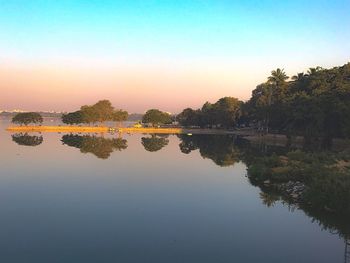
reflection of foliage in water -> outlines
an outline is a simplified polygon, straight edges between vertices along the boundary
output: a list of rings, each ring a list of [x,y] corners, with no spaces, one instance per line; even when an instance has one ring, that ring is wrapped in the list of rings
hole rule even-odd
[[[226,135],[195,135],[191,136],[183,135],[178,135],[181,141],[180,145],[180,149],[183,153],[187,154],[194,150],[198,149],[202,157],[211,159],[219,166],[231,165],[240,160],[241,160],[248,166],[249,182],[261,189],[260,197],[262,201],[266,206],[271,207],[277,202],[281,202],[285,205],[292,211],[296,209],[301,209],[323,228],[338,234],[345,239],[349,239],[350,235],[350,209],[350,168],[343,167],[339,172],[334,165],[338,165],[337,158],[350,160],[350,155],[345,153],[336,153],[322,152],[314,153],[298,151],[294,149],[277,146],[262,144],[252,144],[245,140]],[[294,200],[284,193],[280,186],[289,182],[296,182],[298,181],[306,185],[306,193],[304,203],[299,200]]]
[[[141,142],[144,147],[145,150],[151,152],[155,152],[160,150],[167,145],[168,145],[169,141],[168,138],[167,140],[168,135],[156,134],[152,134],[151,137],[143,137],[141,138]]]
[[[179,145],[181,152],[187,154],[194,150],[198,149],[202,157],[210,159],[216,164],[220,166],[229,166],[233,165],[238,162],[240,157],[238,149],[235,145],[235,137],[230,135],[194,135],[190,136],[182,134],[178,135],[181,141]]]
[[[12,135],[12,140],[18,144],[18,145],[29,146],[36,146],[40,145],[43,141],[43,137],[41,135],[39,136],[33,136],[26,134],[28,133],[22,134],[24,133],[20,133]]]
[[[262,192],[260,197],[265,205],[272,206],[276,201],[280,200],[290,207],[296,207],[301,209],[324,229],[328,230],[333,233],[337,233],[346,240],[350,238],[350,195],[350,168],[346,165],[349,165],[350,156],[348,152],[304,152],[299,150],[275,149],[277,151],[260,151],[254,146],[245,145],[241,150],[241,155],[248,167],[249,181],[260,188]],[[286,193],[286,188],[281,187],[289,183],[292,187],[288,189],[293,191],[293,185],[302,183],[301,184],[305,185],[305,190],[293,200],[293,193]]]
[[[82,153],[90,153],[94,154],[97,158],[105,159],[109,158],[111,153],[116,150],[120,151],[127,148],[127,140],[120,138],[111,138],[113,139],[89,135],[76,135],[71,134],[67,135],[63,135],[61,140],[64,144],[73,147],[79,148]]]

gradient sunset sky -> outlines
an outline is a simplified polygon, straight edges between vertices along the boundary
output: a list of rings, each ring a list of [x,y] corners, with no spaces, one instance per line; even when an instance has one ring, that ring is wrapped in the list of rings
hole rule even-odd
[[[265,1],[261,0],[232,1],[164,1],[142,0],[138,1],[68,0],[0,0],[0,109],[48,110],[67,111],[78,109],[82,104],[91,104],[100,99],[108,99],[117,107],[133,112],[143,112],[151,107],[176,113],[187,106],[197,108],[207,101],[214,102],[222,96],[233,96],[247,101],[254,87],[265,80],[272,70],[278,67],[284,68],[289,76],[313,66],[331,67],[342,65],[350,61],[350,0]]]

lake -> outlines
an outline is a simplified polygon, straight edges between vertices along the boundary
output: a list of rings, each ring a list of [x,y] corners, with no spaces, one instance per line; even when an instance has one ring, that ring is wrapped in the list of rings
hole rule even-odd
[[[341,236],[326,229],[319,222],[300,209],[290,206],[281,200],[269,206],[264,204],[260,188],[251,184],[247,174],[246,166],[236,137],[224,135],[191,136],[127,134],[120,136],[116,134],[94,135],[49,133],[11,136],[5,129],[9,123],[3,118],[0,125],[1,152],[0,200],[1,215],[0,220],[0,258],[2,262],[63,262],[68,263],[87,262],[224,262],[344,262],[345,244]]]

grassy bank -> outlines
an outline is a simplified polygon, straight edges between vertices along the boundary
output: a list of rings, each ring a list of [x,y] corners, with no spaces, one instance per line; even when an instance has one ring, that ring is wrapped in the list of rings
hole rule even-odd
[[[14,132],[83,132],[90,133],[88,132],[94,133],[96,132],[101,133],[108,132],[110,128],[106,127],[102,127],[76,126],[11,126],[7,128],[7,131]]]
[[[171,128],[162,128],[144,127],[140,128],[128,127],[124,127],[118,128],[102,126],[95,127],[87,126],[11,126],[7,128],[7,131],[14,132],[67,132],[92,133],[104,133],[109,132],[132,133],[152,133],[175,134],[190,134],[188,133],[197,134],[229,134],[234,133],[231,131],[224,130],[218,129],[193,129]]]
[[[183,133],[182,129],[178,128],[112,128],[104,126],[90,127],[92,126],[11,126],[7,128],[7,131],[14,132],[68,132],[99,133],[113,132],[130,133],[165,133],[174,134]]]

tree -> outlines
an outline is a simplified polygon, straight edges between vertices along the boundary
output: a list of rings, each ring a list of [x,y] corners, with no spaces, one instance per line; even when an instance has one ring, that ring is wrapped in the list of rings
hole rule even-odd
[[[204,103],[200,111],[201,112],[201,116],[200,125],[202,127],[211,127],[216,124],[216,114],[214,105],[211,103],[208,102]]]
[[[288,78],[289,78],[284,71],[284,69],[277,68],[276,70],[271,71],[271,76],[268,77],[268,82],[276,86],[280,86],[285,83]]]
[[[61,118],[63,123],[68,124],[79,124],[84,122],[83,115],[82,111],[80,110],[78,111],[72,112],[67,114],[63,114]]]
[[[265,132],[268,133],[271,127],[280,125],[283,120],[281,113],[282,109],[285,109],[281,105],[286,96],[286,92],[288,86],[286,81],[288,78],[283,69],[278,68],[275,70],[271,71],[271,75],[268,77],[267,82],[261,84],[257,86],[255,90],[253,90],[251,100],[250,98],[249,105],[253,108],[253,112],[258,118],[254,119],[259,123],[259,127],[264,129]]]
[[[214,106],[216,118],[216,123],[226,128],[233,127],[241,116],[241,109],[242,101],[241,103],[238,99],[231,97],[225,97],[220,99],[216,102]]]
[[[115,121],[120,124],[122,122],[127,120],[128,118],[128,113],[127,111],[119,110],[115,110],[112,115],[112,120]]]
[[[109,100],[101,100],[91,106],[87,105],[82,106],[80,110],[82,114],[83,122],[88,123],[93,123],[98,122],[102,124],[104,122],[113,120],[114,108]]]
[[[82,114],[82,119],[83,123],[88,123],[88,124],[97,122],[98,121],[96,112],[95,111],[93,106],[83,105],[80,110]]]
[[[170,114],[161,111],[157,109],[151,109],[147,111],[143,117],[142,120],[143,123],[151,123],[153,127],[154,126],[161,124],[164,124],[171,123],[171,118]]]
[[[201,122],[201,114],[200,110],[194,110],[190,108],[187,108],[177,115],[177,121],[183,126],[200,126]]]
[[[33,123],[35,124],[44,122],[42,117],[39,113],[33,112],[27,112],[25,113],[19,113],[15,115],[12,119],[12,123],[16,123],[22,125],[24,125],[23,124],[27,126],[29,123]]]
[[[317,68],[312,68],[312,67],[308,69],[307,73],[309,74],[307,75],[312,75],[322,70],[323,70],[323,68],[319,66],[315,67]]]
[[[301,73],[297,73],[297,75],[292,76],[292,80],[295,81],[302,81],[307,75],[306,76],[303,72]]]
[[[114,108],[109,100],[103,100],[99,101],[95,104],[92,106],[94,111],[94,113],[98,122],[102,123],[113,119],[114,109]]]
[[[282,70],[277,70],[273,71],[267,82],[260,85],[252,92],[252,96],[248,102],[249,116],[250,120],[257,122],[262,122],[267,132],[271,128],[289,136],[299,135],[304,137],[306,143],[314,142],[322,142],[323,146],[330,147],[333,138],[337,137],[344,138],[349,138],[350,130],[350,62],[348,64],[330,69],[324,69],[320,67],[312,68],[308,69],[308,74],[299,73],[292,77],[292,81],[287,82],[287,77]]]
[[[101,100],[96,103],[92,105],[87,105],[81,106],[80,110],[66,114],[62,115],[62,121],[67,124],[72,124],[87,123],[89,124],[98,122],[102,123],[106,121],[113,121],[120,122],[125,121],[128,117],[128,113],[120,109],[116,111],[109,100]]]

